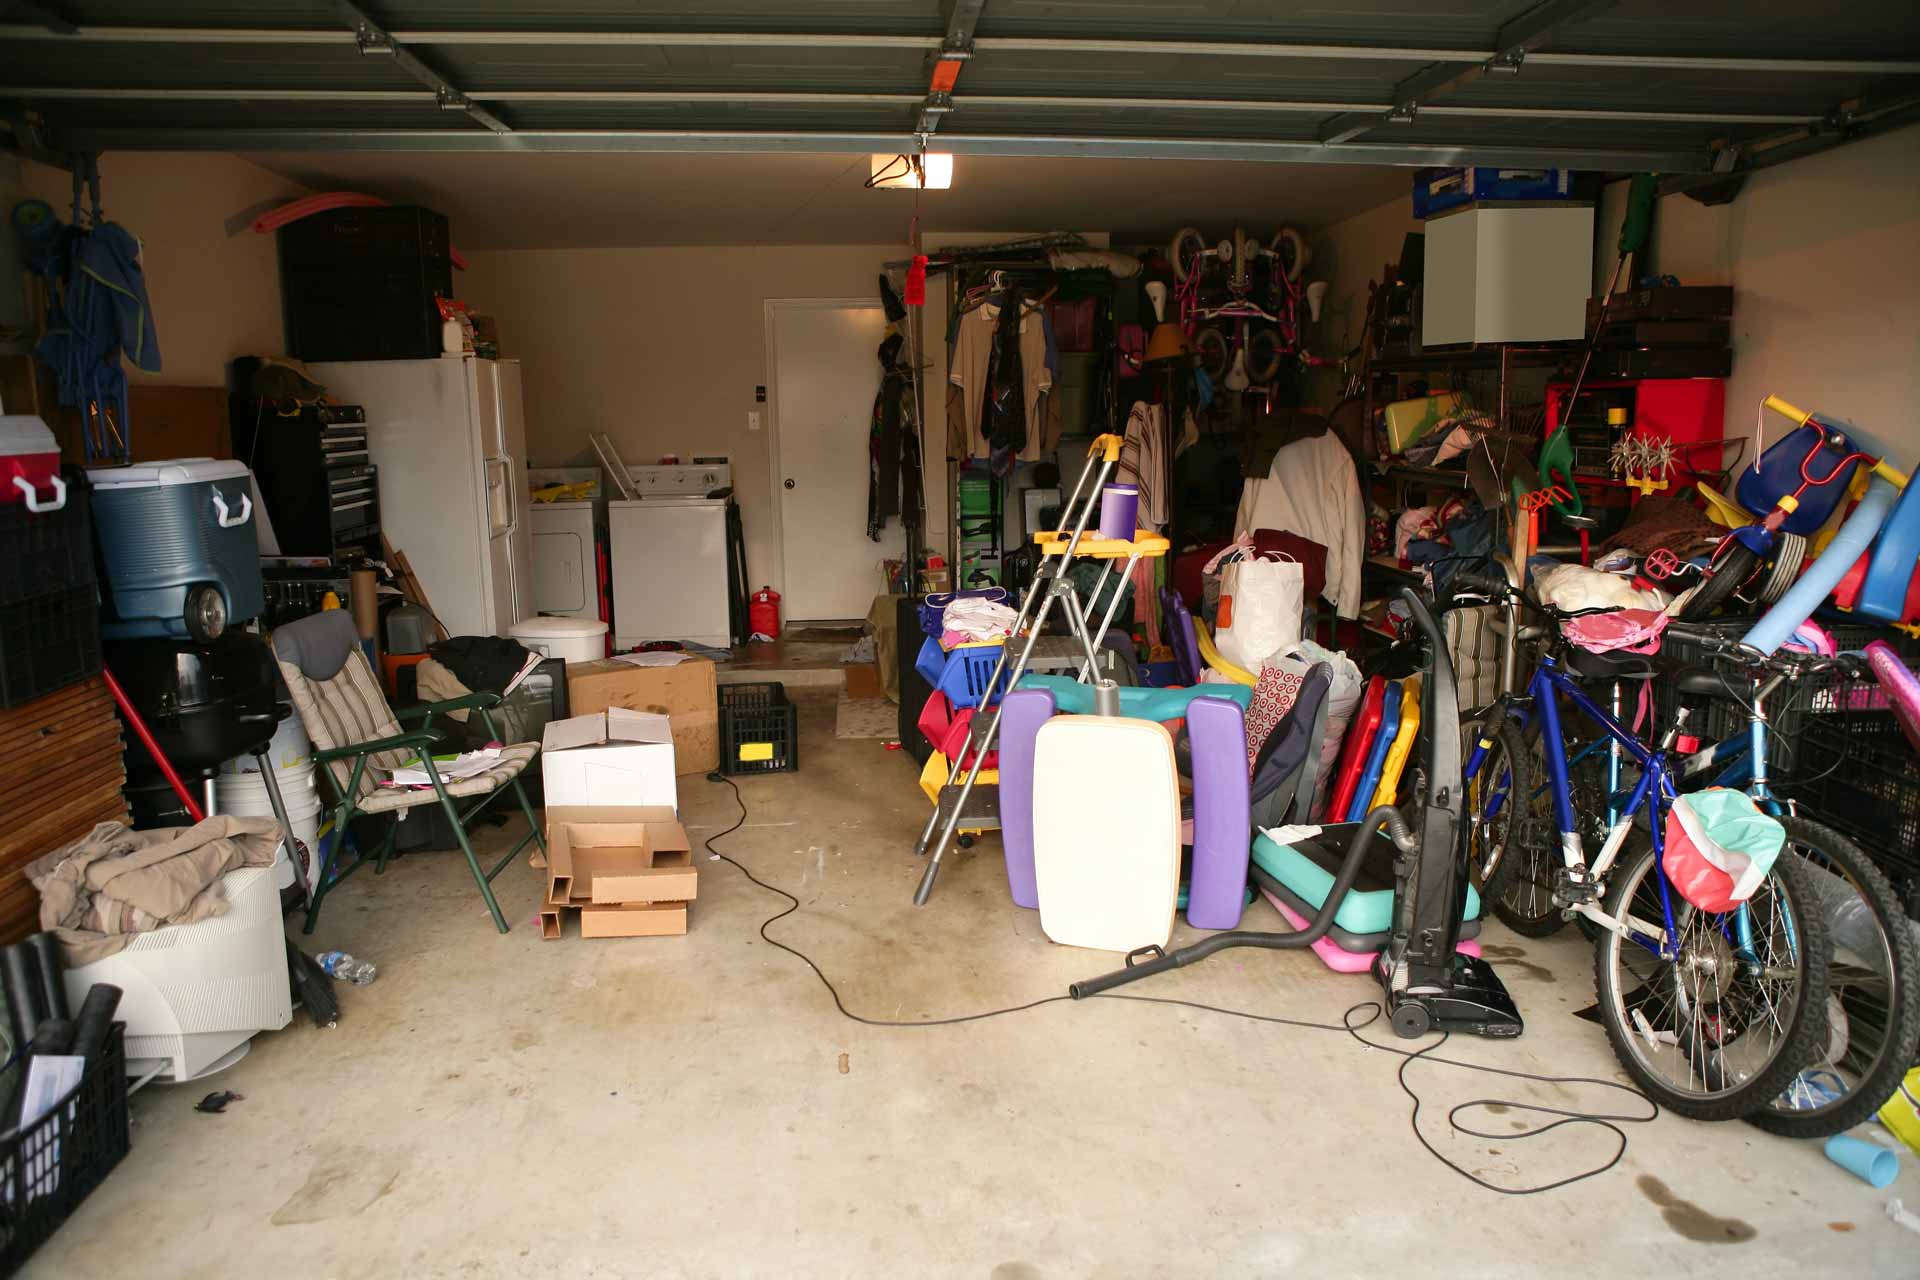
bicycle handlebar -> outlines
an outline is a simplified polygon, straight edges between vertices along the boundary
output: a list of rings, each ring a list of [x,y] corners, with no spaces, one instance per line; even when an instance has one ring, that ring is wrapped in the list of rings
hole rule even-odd
[[[1769,394],[1763,401],[1763,407],[1784,416],[1799,426],[1818,422],[1815,413],[1801,409],[1776,395]],[[1882,457],[1871,461],[1871,471],[1903,491],[1907,487],[1910,477],[1905,473],[1892,466]],[[1759,465],[1756,457],[1755,466]]]
[[[1804,652],[1783,647],[1770,654],[1764,654],[1710,628],[1671,622],[1664,628],[1663,637],[1697,645],[1709,655],[1725,657],[1749,668],[1766,668],[1788,673],[1816,673],[1838,667],[1851,670],[1859,667],[1858,661],[1845,655],[1824,655]]]

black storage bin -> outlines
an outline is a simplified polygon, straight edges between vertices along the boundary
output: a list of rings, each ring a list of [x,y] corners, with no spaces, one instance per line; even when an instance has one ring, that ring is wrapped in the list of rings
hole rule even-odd
[[[780,682],[721,684],[718,689],[722,772],[730,776],[796,771],[799,767],[797,709],[788,699]]]
[[[29,598],[0,607],[0,709],[10,709],[76,683],[101,671],[101,651],[97,589],[90,580],[86,585]]]
[[[123,1022],[114,1024],[103,1050],[87,1065],[80,1083],[38,1121],[22,1130],[0,1134],[0,1182],[4,1182],[4,1203],[0,1205],[0,1275],[14,1274],[107,1176],[131,1148]]]
[[[66,487],[64,503],[58,511],[34,513],[21,501],[0,501],[0,607],[11,606],[30,598],[50,595],[97,583],[91,534],[89,488],[85,470],[71,465],[60,471]]]
[[[449,240],[445,217],[417,206],[335,209],[288,224],[277,233],[288,354],[307,361],[336,361],[432,358],[442,354],[441,321],[433,299],[453,296]]]

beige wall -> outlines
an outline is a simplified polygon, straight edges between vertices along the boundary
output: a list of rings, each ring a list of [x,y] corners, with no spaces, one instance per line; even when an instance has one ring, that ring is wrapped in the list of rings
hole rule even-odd
[[[901,246],[776,246],[473,252],[459,286],[467,300],[498,319],[503,355],[521,358],[532,465],[593,464],[589,432],[607,431],[629,465],[650,462],[666,452],[730,455],[743,519],[750,577],[781,588],[767,431],[749,432],[746,415],[757,408],[754,389],[771,381],[765,348],[765,301],[777,298],[875,298],[881,263],[906,256]],[[866,440],[846,440],[847,466],[861,467]]]
[[[1733,372],[1728,385],[1726,433],[1751,434],[1757,403],[1769,393],[1854,423],[1908,469],[1920,462],[1920,216],[1920,128],[1908,128],[1756,173],[1732,203],[1708,208],[1682,195],[1665,197],[1658,204],[1652,249],[1654,269],[1690,283],[1730,284],[1735,288]],[[1608,187],[1600,213],[1599,289],[1611,274],[1625,191],[1623,183]],[[1774,416],[1767,426],[1770,440],[1785,430],[1785,421]]]
[[[104,213],[139,236],[163,363],[159,374],[130,373],[133,378],[169,385],[224,385],[226,363],[236,356],[285,350],[274,236],[254,234],[248,226],[254,217],[285,200],[308,194],[304,189],[239,158],[217,154],[113,152],[100,159]],[[26,193],[49,201],[65,215],[71,200],[70,178],[66,172],[30,162],[22,166]]]

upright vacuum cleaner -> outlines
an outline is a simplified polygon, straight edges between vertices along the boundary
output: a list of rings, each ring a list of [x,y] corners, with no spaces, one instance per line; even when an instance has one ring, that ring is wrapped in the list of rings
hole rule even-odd
[[[1394,922],[1390,940],[1374,964],[1394,1032],[1410,1039],[1438,1029],[1502,1038],[1520,1036],[1524,1024],[1508,992],[1486,960],[1459,954],[1458,946],[1467,862],[1459,718],[1454,675],[1443,634],[1427,607],[1410,588],[1401,592],[1425,641],[1420,796],[1409,817],[1390,804],[1376,807],[1360,822],[1327,825],[1317,837],[1291,845],[1330,871],[1334,882],[1307,929],[1277,933],[1229,930],[1171,952],[1154,945],[1128,954],[1125,968],[1069,986],[1073,998],[1085,998],[1238,947],[1298,950],[1309,946],[1331,930],[1338,909],[1369,858],[1392,858],[1395,889]],[[1374,838],[1384,826],[1388,841]]]

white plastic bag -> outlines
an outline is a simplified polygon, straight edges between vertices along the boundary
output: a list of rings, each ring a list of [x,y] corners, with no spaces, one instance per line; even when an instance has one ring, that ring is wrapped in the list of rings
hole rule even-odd
[[[1222,565],[1220,599],[1213,642],[1225,659],[1255,673],[1269,657],[1300,642],[1304,599],[1304,572],[1299,562],[1277,556],[1239,558]]]
[[[1346,729],[1359,705],[1365,689],[1365,682],[1357,665],[1343,652],[1329,650],[1310,640],[1302,640],[1268,659],[1265,665],[1274,666],[1303,675],[1317,662],[1326,662],[1330,666],[1331,678],[1327,696],[1328,706],[1325,736],[1321,745],[1317,773],[1316,794],[1323,797],[1328,794],[1327,785],[1338,759]]]

